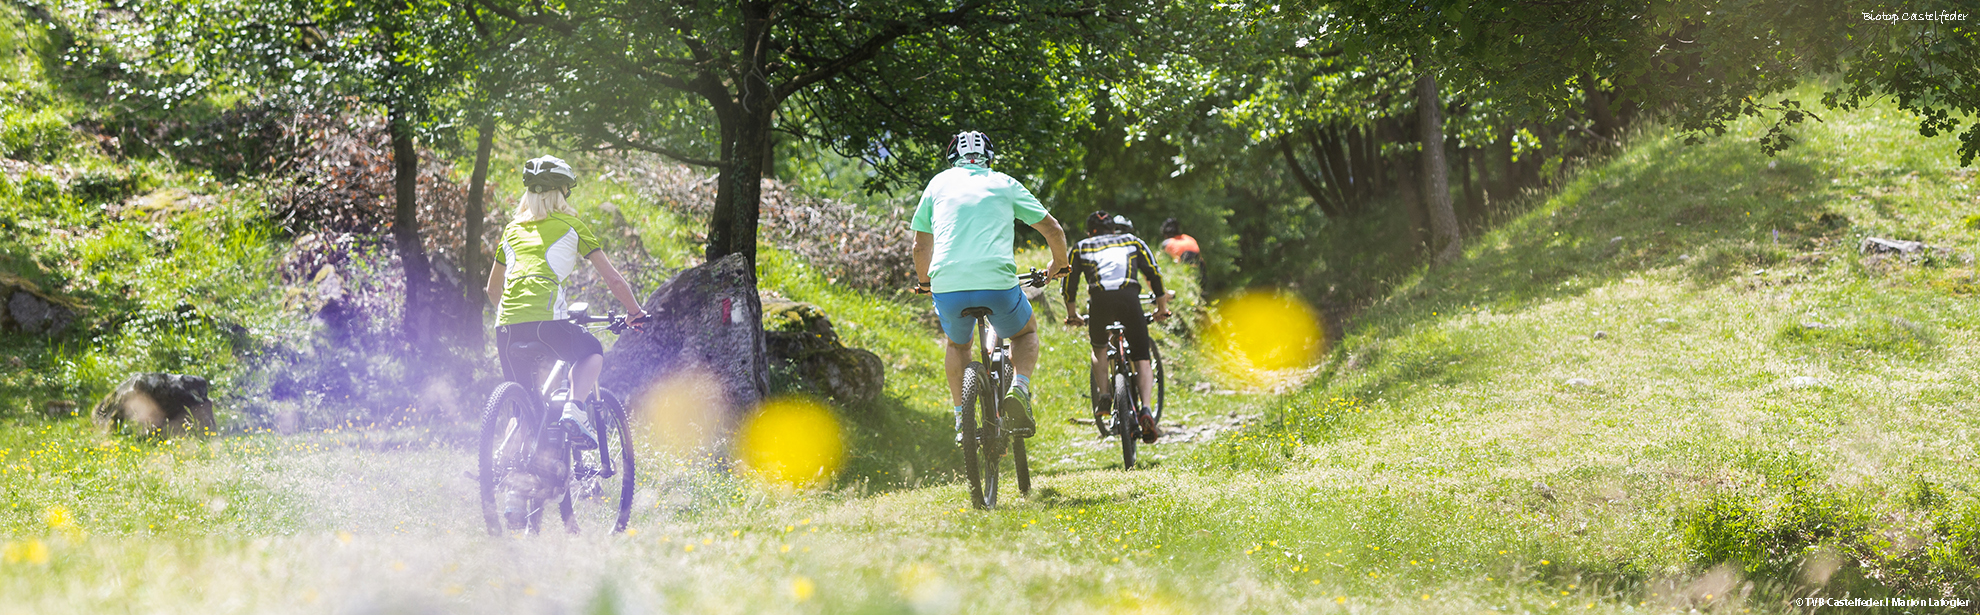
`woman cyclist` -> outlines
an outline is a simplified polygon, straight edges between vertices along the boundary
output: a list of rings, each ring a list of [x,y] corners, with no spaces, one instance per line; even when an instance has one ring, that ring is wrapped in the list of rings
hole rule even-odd
[[[627,309],[629,323],[645,316],[630,288],[603,251],[596,236],[576,215],[566,199],[577,178],[568,163],[550,155],[527,161],[522,170],[526,192],[515,209],[512,221],[504,228],[498,248],[502,256],[492,267],[486,289],[490,302],[497,307],[497,348],[505,378],[519,382],[528,366],[518,364],[510,354],[511,343],[541,342],[563,361],[573,365],[571,400],[562,410],[561,420],[573,444],[580,449],[596,448],[596,437],[586,409],[574,401],[596,404],[597,382],[603,366],[602,344],[579,325],[568,321],[567,302],[562,284],[586,259],[596,268],[613,295]]]

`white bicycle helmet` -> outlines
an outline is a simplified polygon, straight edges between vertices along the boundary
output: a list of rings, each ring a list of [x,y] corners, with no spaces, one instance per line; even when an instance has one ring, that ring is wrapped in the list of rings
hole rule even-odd
[[[1135,231],[1132,223],[1125,215],[1115,215],[1112,221],[1112,225],[1116,233],[1124,233],[1131,234]]]
[[[523,167],[524,185],[531,192],[545,192],[553,190],[568,190],[575,185],[577,179],[574,171],[570,165],[560,158],[546,155],[526,162]]]
[[[947,158],[950,162],[957,162],[966,158],[973,158],[978,162],[987,162],[995,157],[994,147],[990,139],[981,132],[973,131],[965,131],[954,135],[948,149]]]

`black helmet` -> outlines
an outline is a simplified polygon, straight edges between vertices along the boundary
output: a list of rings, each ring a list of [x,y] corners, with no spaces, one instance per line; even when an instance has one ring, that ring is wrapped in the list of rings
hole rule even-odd
[[[1174,237],[1181,234],[1179,223],[1175,218],[1172,217],[1165,220],[1161,226],[1161,232],[1164,237]]]
[[[975,131],[966,131],[957,134],[953,137],[946,151],[946,158],[953,163],[965,156],[974,155],[985,161],[995,158],[994,146],[989,138],[983,133]]]
[[[576,182],[575,172],[568,163],[556,157],[548,155],[526,161],[523,168],[524,185],[531,192],[546,192],[552,190],[568,191]]]
[[[1096,210],[1085,219],[1085,230],[1090,234],[1106,231],[1112,228],[1112,221],[1113,215],[1104,210]]]

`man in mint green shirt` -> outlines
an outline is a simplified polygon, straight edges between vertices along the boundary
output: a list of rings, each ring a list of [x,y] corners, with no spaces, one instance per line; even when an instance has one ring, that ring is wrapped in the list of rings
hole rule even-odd
[[[1035,430],[1030,401],[1029,379],[1040,351],[1031,307],[1018,285],[1014,255],[1014,219],[1031,226],[1045,236],[1053,257],[1047,272],[1054,280],[1068,271],[1066,238],[1059,224],[1027,189],[1011,177],[987,168],[995,153],[987,137],[980,132],[958,133],[950,145],[948,155],[954,166],[931,179],[912,218],[911,227],[916,233],[913,252],[919,292],[932,292],[943,332],[947,337],[945,368],[956,414],[959,441],[966,401],[962,397],[962,373],[969,360],[973,322],[960,314],[971,306],[990,309],[989,321],[996,331],[1011,342],[1014,379],[1007,397],[1006,427],[1020,437],[1029,437]]]

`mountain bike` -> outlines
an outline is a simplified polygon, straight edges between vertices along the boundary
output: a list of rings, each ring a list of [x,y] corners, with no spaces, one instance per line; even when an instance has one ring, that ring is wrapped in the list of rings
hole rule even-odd
[[[1143,426],[1137,417],[1141,399],[1137,385],[1139,374],[1134,361],[1129,359],[1129,348],[1125,334],[1126,326],[1117,321],[1108,324],[1104,329],[1109,333],[1106,349],[1109,366],[1109,387],[1112,416],[1111,434],[1119,437],[1124,470],[1132,470],[1136,463],[1137,446],[1145,429],[1160,423],[1164,408],[1166,383],[1165,372],[1158,346],[1150,343],[1150,352],[1154,400],[1150,407],[1151,420],[1149,426]],[[1151,325],[1155,320],[1154,315],[1143,315]]]
[[[989,308],[973,307],[962,311],[961,316],[974,319],[980,358],[965,365],[962,381],[962,397],[966,408],[961,414],[961,444],[966,474],[969,480],[972,506],[982,509],[995,508],[1000,488],[1001,460],[1008,446],[1019,491],[1023,495],[1030,495],[1030,475],[1025,439],[1005,430],[1000,403],[1014,380],[1009,341],[1001,338],[988,321]],[[1035,288],[1045,286],[1048,276],[1034,268],[1020,278]],[[978,407],[981,423],[968,411],[968,407]]]
[[[491,535],[501,536],[507,531],[540,532],[542,512],[548,503],[561,497],[558,508],[567,532],[579,532],[574,505],[581,501],[595,501],[615,507],[614,533],[626,530],[632,506],[636,472],[627,412],[618,396],[600,386],[589,417],[595,431],[597,447],[591,451],[577,450],[558,421],[571,394],[571,364],[557,359],[549,347],[539,342],[516,342],[507,349],[525,376],[543,376],[537,389],[510,380],[495,387],[481,418],[478,452],[481,513]],[[585,302],[570,305],[568,320],[593,331],[601,327],[620,334],[634,324],[608,311],[603,317],[588,315]]]

